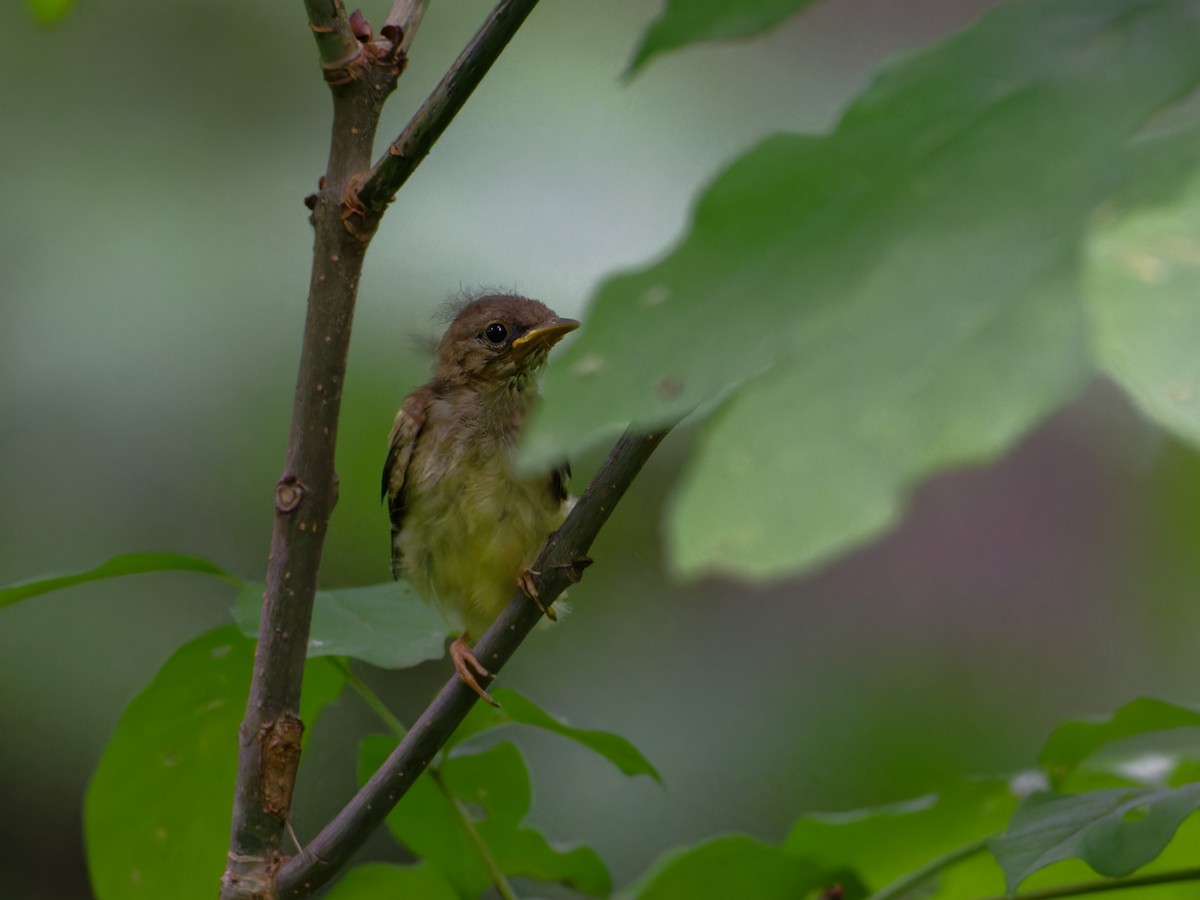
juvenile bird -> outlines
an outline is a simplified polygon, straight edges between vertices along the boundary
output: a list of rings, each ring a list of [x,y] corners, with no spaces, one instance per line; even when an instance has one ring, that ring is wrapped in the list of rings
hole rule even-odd
[[[522,478],[513,469],[513,449],[518,429],[536,397],[538,377],[552,346],[581,323],[558,316],[542,303],[518,295],[496,294],[475,299],[460,310],[437,346],[433,378],[409,394],[395,418],[383,473],[383,491],[391,519],[393,576],[406,574],[420,595],[435,605],[450,625],[461,632],[449,649],[458,675],[484,699],[494,703],[475,678],[491,675],[470,650],[469,641],[484,631],[505,605],[518,583],[530,593],[527,569],[548,533],[562,523],[566,510],[568,468]]]

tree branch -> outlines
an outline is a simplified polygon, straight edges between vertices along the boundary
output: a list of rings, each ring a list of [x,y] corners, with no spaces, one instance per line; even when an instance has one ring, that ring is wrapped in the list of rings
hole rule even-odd
[[[395,86],[404,62],[392,48],[355,35],[339,0],[307,0],[307,7],[334,105],[329,159],[320,190],[311,200],[315,241],[300,362],[284,468],[275,490],[275,517],[255,666],[246,714],[239,732],[239,757],[229,853],[221,892],[226,899],[266,896],[279,859],[300,755],[301,724],[298,709],[314,597],[327,523],[338,496],[334,458],[340,403],[357,289],[370,232],[358,234],[348,227],[347,202],[370,164],[374,136],[383,103]]]
[[[223,900],[273,897],[298,763],[303,725],[298,715],[302,678],[324,536],[337,496],[334,452],[352,320],[364,255],[382,214],[402,182],[426,154],[535,5],[536,0],[502,0],[385,159],[409,147],[404,135],[414,135],[419,152],[405,160],[403,178],[388,164],[375,188],[385,190],[382,200],[367,208],[358,197],[362,186],[378,172],[369,165],[380,112],[405,66],[408,52],[428,0],[395,0],[378,36],[359,11],[347,17],[341,0],[304,0],[324,76],[331,89],[334,112],[328,165],[317,192],[308,199],[315,237],[307,310],[292,418],[283,471],[275,491],[275,518],[254,671],[246,713],[239,732],[239,754],[230,846],[221,894]]]
[[[478,31],[382,158],[377,161],[358,193],[358,200],[374,219],[378,219],[399,189],[427,155],[434,144],[461,108],[534,7],[538,0],[500,0]]]
[[[281,867],[276,884],[279,897],[305,897],[329,881],[381,822],[427,766],[479,698],[455,674],[406,734],[390,757],[337,816],[300,853]],[[669,430],[669,426],[647,434],[626,433],[618,441],[563,525],[545,541],[533,565],[535,586],[544,605],[549,605],[572,583],[577,581],[592,542],[635,476]],[[500,671],[543,614],[518,587],[509,604],[473,648],[476,655],[493,674]],[[492,679],[481,679],[484,688]]]
[[[991,898],[987,900],[1054,900],[1058,898],[1073,897],[1124,890],[1141,887],[1147,887],[1200,880],[1200,868],[1185,869],[1166,871],[1116,879],[1104,879],[1046,888],[1028,892]]]

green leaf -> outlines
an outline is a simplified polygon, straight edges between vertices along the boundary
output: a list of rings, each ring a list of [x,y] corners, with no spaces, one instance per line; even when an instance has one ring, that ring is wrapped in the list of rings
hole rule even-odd
[[[752,897],[756,900],[795,900],[808,892],[825,886],[824,875],[810,864],[787,854],[780,849],[745,835],[728,835],[706,841],[694,847],[673,851],[656,862],[648,873],[629,891],[620,895],[635,900],[678,900],[684,898]]]
[[[600,896],[611,892],[611,881],[605,865],[592,849],[580,846],[567,849],[553,848],[540,833],[521,825],[531,806],[531,788],[528,770],[520,752],[513,744],[502,743],[478,754],[455,754],[440,766],[440,777],[450,795],[444,794],[430,773],[418,779],[387,818],[388,828],[396,838],[418,856],[442,869],[462,896],[476,897],[489,885],[487,871],[462,819],[467,816],[504,874],[562,883],[586,894]],[[366,739],[360,747],[359,779],[364,783],[396,745],[394,737],[376,736]]]
[[[836,814],[814,814],[801,818],[787,836],[782,850],[826,872],[852,871],[875,892],[914,874],[939,857],[956,859],[954,866],[932,874],[927,881],[920,882],[923,896],[955,897],[984,896],[998,892],[1002,881],[993,861],[984,851],[983,840],[1003,830],[1018,802],[1006,781],[999,779],[965,781],[948,787],[939,794],[876,808]],[[968,864],[961,861],[975,854],[976,847],[980,856]],[[936,893],[926,895],[925,891],[939,889]]]
[[[1121,707],[1109,719],[1086,721],[1071,721],[1058,726],[1047,740],[1039,757],[1039,764],[1049,775],[1054,786],[1060,786],[1083,761],[1116,742],[1143,735],[1159,736],[1164,742],[1163,750],[1173,752],[1177,748],[1165,744],[1166,738],[1162,733],[1182,729],[1194,729],[1200,726],[1200,711],[1151,698],[1139,698]],[[1148,748],[1143,743],[1138,749],[1144,753]]]
[[[1200,445],[1200,355],[1195,351],[1200,341],[1200,304],[1196,303],[1195,286],[1200,269],[1200,177],[1193,177],[1174,201],[1142,210],[1098,228],[1090,247],[1088,293],[1095,351],[1108,374],[1120,383],[1149,417],[1195,447]]]
[[[324,895],[327,900],[377,900],[384,897],[410,897],[422,900],[462,900],[453,885],[441,869],[428,863],[406,866],[392,865],[381,863],[370,863],[354,867],[336,881],[332,889]]]
[[[36,20],[45,25],[55,25],[62,21],[74,6],[75,0],[25,0],[27,8]]]
[[[700,407],[720,410],[706,425],[670,508],[667,527],[673,565],[687,576],[720,569],[758,577],[777,576],[830,557],[893,523],[912,484],[941,467],[990,460],[1081,389],[1093,373],[1080,287],[1083,244],[1095,211],[1139,158],[1128,140],[1154,112],[1200,82],[1200,16],[1196,0],[1027,0],[1001,5],[956,37],[888,66],[828,136],[777,135],[763,142],[723,172],[699,199],[689,234],[662,262],[602,284],[577,340],[550,365],[543,383],[543,402],[523,437],[524,463],[532,465],[571,454],[626,425],[662,424]]]
[[[244,714],[254,660],[254,644],[229,625],[207,633],[180,648],[163,666],[155,680],[127,706],[89,784],[84,808],[88,862],[94,891],[100,900],[171,897],[175,900],[213,897],[224,867],[238,755],[237,731]],[[321,660],[306,666],[301,718],[311,724],[321,707],[335,698],[343,683],[337,668]]]
[[[448,627],[432,608],[421,600],[405,580],[364,587],[356,587],[316,592],[308,652],[309,656],[350,656],[387,669],[402,669],[443,656]],[[258,632],[264,585],[248,582],[238,594],[234,610],[235,621],[245,634],[254,638]]]
[[[1043,792],[1031,796],[1018,808],[1007,831],[989,843],[1004,872],[1009,892],[1014,892],[1025,878],[1048,865],[1069,858],[1080,858],[1099,874],[1108,877],[1124,877],[1161,854],[1184,819],[1200,806],[1200,783],[1173,789],[1148,789],[1130,788],[1071,795]]]
[[[202,558],[170,553],[156,553],[126,554],[115,556],[93,569],[73,573],[43,576],[0,588],[0,608],[34,596],[94,581],[117,577],[164,571],[185,571],[210,575],[238,587],[242,585],[241,579],[229,573],[210,561]]]
[[[481,732],[512,723],[537,727],[575,741],[605,758],[627,776],[646,775],[662,785],[662,780],[658,771],[634,745],[625,738],[610,732],[577,728],[566,724],[539,707],[526,697],[511,689],[504,688],[493,691],[492,695],[500,704],[499,708],[477,704],[455,732],[448,746],[455,746]]]
[[[653,56],[704,41],[737,39],[754,36],[775,27],[795,13],[811,4],[814,0],[668,0],[663,13],[648,29],[629,67],[629,74],[637,73]]]

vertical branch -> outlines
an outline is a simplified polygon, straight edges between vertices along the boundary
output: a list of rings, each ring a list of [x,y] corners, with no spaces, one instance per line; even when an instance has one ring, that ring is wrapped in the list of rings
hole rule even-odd
[[[239,732],[239,758],[230,847],[222,895],[228,898],[265,895],[279,861],[300,752],[299,700],[313,604],[326,527],[338,496],[334,457],[341,398],[355,302],[364,256],[374,225],[360,226],[345,198],[353,198],[357,182],[370,167],[373,140],[382,105],[395,86],[404,62],[393,42],[373,43],[366,22],[350,22],[337,0],[307,0],[310,21],[333,100],[333,120],[327,168],[318,193],[310,199],[315,240],[301,355],[283,472],[274,491],[275,518],[254,672],[246,715]]]
[[[221,895],[224,900],[274,896],[304,729],[298,715],[302,678],[325,531],[338,496],[334,459],[340,403],[356,296],[367,244],[401,180],[385,180],[373,206],[363,205],[359,192],[372,175],[371,152],[380,112],[406,64],[408,51],[428,0],[396,0],[378,35],[358,11],[348,17],[340,0],[304,0],[325,80],[332,90],[333,121],[328,165],[317,193],[308,199],[315,236],[306,321],[284,469],[275,489],[275,518],[253,678],[246,713],[239,732],[239,756],[230,845]],[[418,113],[421,152],[407,162],[404,177],[420,162],[527,16],[537,0],[500,0],[483,27]]]

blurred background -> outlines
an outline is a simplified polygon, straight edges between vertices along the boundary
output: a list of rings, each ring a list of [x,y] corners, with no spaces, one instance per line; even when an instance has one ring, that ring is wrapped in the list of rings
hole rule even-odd
[[[1200,460],[1150,427],[1115,388],[1100,381],[990,467],[941,475],[918,489],[898,530],[820,569],[781,583],[668,583],[658,549],[659,511],[691,442],[689,425],[674,432],[609,524],[563,624],[535,634],[501,679],[577,725],[611,729],[632,739],[662,771],[667,789],[623,777],[587,752],[547,735],[518,734],[534,771],[534,820],[552,840],[593,843],[624,885],[670,847],[734,829],[777,840],[802,811],[843,809],[912,797],[958,774],[1007,773],[1031,764],[1047,731],[1063,717],[1102,712],[1145,692],[1180,701],[1197,700]],[[330,108],[300,4],[81,0],[54,30],[15,16],[0,33],[0,518],[0,583],[95,565],[116,553],[161,549],[205,556],[249,579],[263,575],[304,311],[311,235],[302,201],[323,170]],[[633,82],[621,76],[655,3],[543,3],[389,212],[367,258],[345,395],[339,454],[341,497],[325,551],[324,587],[374,583],[388,578],[388,525],[377,494],[385,440],[398,402],[428,371],[421,340],[441,330],[432,313],[449,296],[486,286],[516,289],[582,318],[599,278],[659,257],[684,230],[694,192],[729,160],[774,130],[826,130],[883,58],[961,28],[990,4],[981,0],[828,0],[755,43],[704,46],[658,60]],[[181,642],[229,619],[232,590],[199,577],[153,575],[81,587],[0,610],[0,854],[6,897],[90,897],[79,825],[82,791],[123,707]],[[302,769],[297,829],[305,837],[354,789],[354,742],[379,726],[352,696],[325,711]],[[433,3],[380,134],[395,135],[489,9],[487,2]],[[445,660],[399,676],[368,670],[366,678],[410,720],[449,670]],[[599,462],[600,448],[574,465],[580,485]]]

